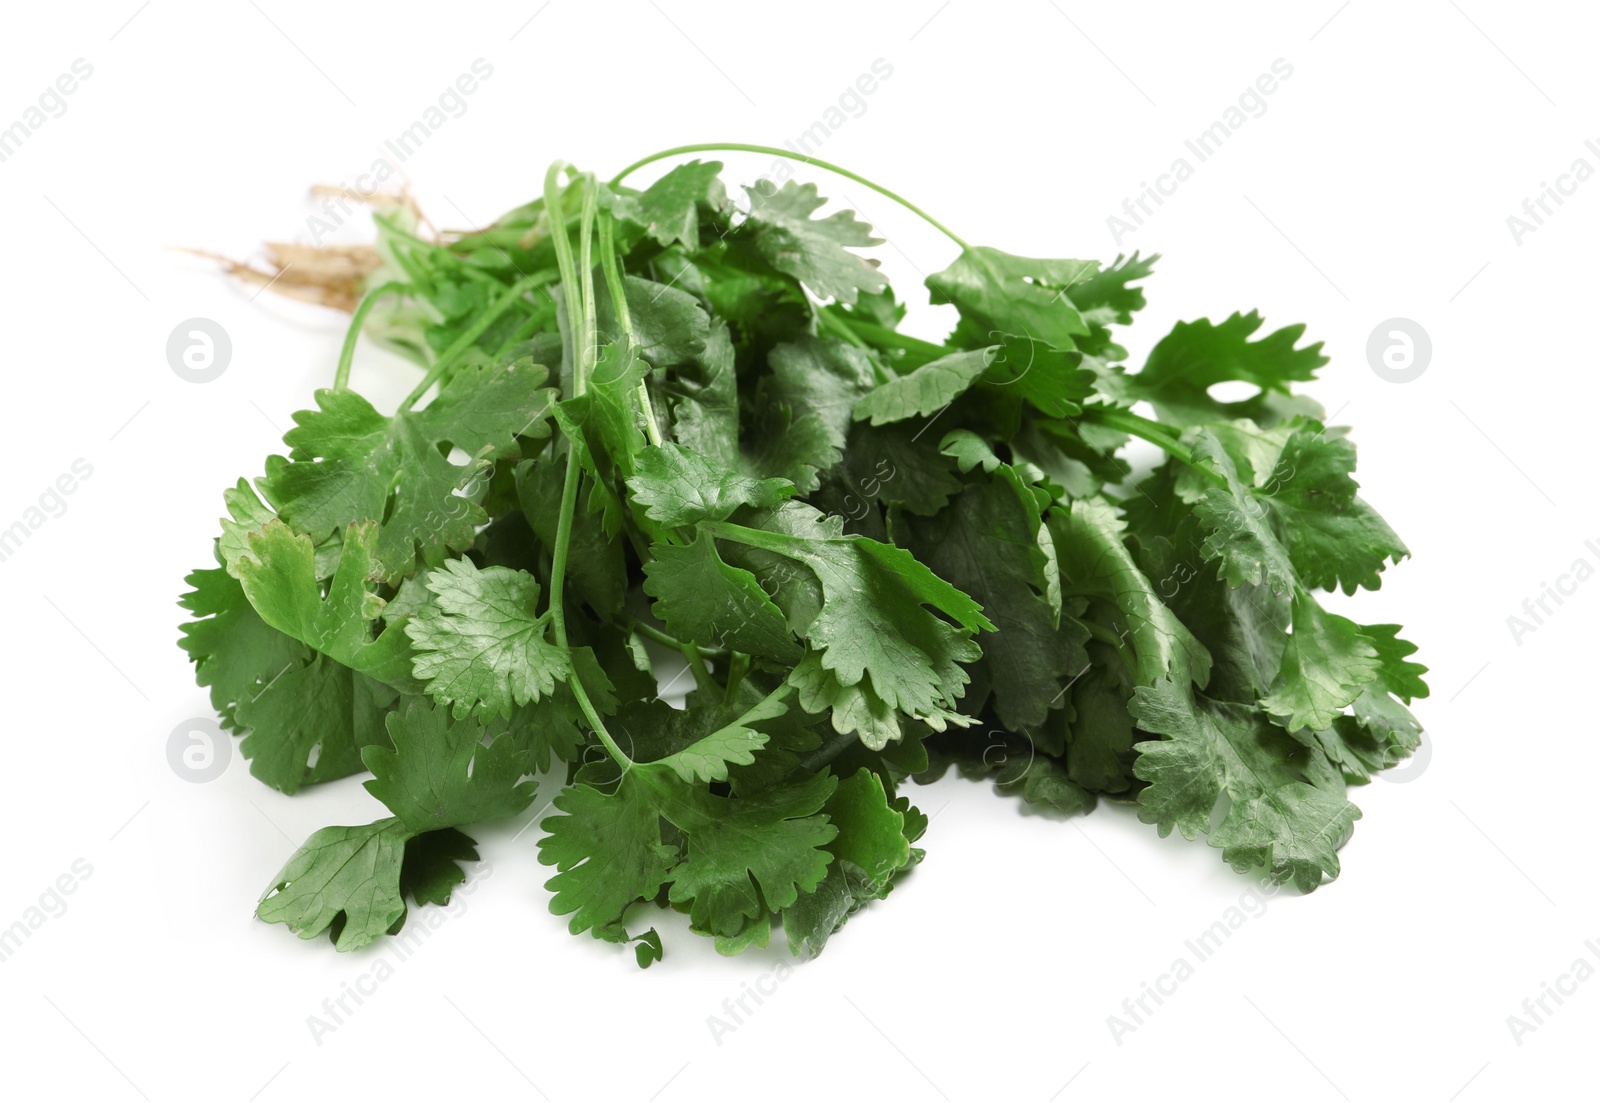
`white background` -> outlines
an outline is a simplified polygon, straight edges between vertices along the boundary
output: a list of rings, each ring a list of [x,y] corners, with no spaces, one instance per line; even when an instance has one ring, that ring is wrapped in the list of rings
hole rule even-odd
[[[1588,1094],[1600,983],[1586,983],[1518,1046],[1506,1021],[1600,936],[1592,792],[1600,758],[1591,703],[1600,581],[1587,582],[1519,645],[1506,621],[1600,539],[1592,436],[1600,179],[1588,182],[1520,245],[1505,220],[1600,138],[1595,15],[1574,4],[1460,0],[1286,4],[708,3],[349,5],[281,0],[12,6],[0,69],[0,126],[18,117],[79,57],[94,67],[67,106],[0,166],[5,383],[0,528],[18,519],[77,458],[94,473],[0,570],[9,710],[0,787],[0,927],[20,917],[79,858],[93,871],[0,970],[0,1091],[106,1100],[279,1100],[473,1091],[508,1098],[671,1100],[714,1097],[1074,1100],[1118,1094],[1479,1101]],[[288,799],[254,782],[238,754],[216,782],[186,782],[166,762],[168,733],[210,710],[175,642],[182,574],[208,562],[224,485],[258,472],[292,414],[331,378],[344,319],[233,285],[171,245],[249,256],[263,238],[307,240],[308,184],[352,181],[478,57],[494,75],[403,167],[424,207],[443,225],[480,224],[536,193],[546,163],[560,157],[605,174],[660,147],[716,139],[778,144],[801,133],[880,57],[894,73],[817,152],[901,190],[971,240],[1035,256],[1115,256],[1106,219],[1281,57],[1294,75],[1123,247],[1164,253],[1130,346],[1138,357],[1175,321],[1259,307],[1273,326],[1304,320],[1334,359],[1312,392],[1356,432],[1364,491],[1409,542],[1415,556],[1349,605],[1366,622],[1403,622],[1432,671],[1427,764],[1352,794],[1364,810],[1337,882],[1307,897],[1278,896],[1119,1046],[1106,1023],[1250,887],[1203,844],[1161,839],[1123,806],[1069,824],[1024,814],[981,784],[950,779],[912,795],[933,817],[924,865],[717,1043],[706,1020],[786,959],[781,947],[724,961],[665,914],[666,962],[640,974],[627,953],[570,935],[552,915],[525,821],[477,833],[493,874],[319,1046],[306,1022],[389,951],[344,955],[251,918],[257,893],[306,834],[381,814],[354,778]],[[831,196],[855,201],[890,243],[875,250],[905,297],[954,256],[949,242],[874,194],[804,169]],[[234,359],[218,381],[196,386],[167,367],[167,334],[200,315],[231,333]],[[1390,383],[1367,365],[1368,333],[1398,315],[1431,333],[1434,360],[1416,382]],[[414,368],[364,348],[354,383],[383,403],[411,386]],[[767,172],[768,158],[729,157],[730,184]],[[924,307],[913,326],[934,337],[949,320]]]

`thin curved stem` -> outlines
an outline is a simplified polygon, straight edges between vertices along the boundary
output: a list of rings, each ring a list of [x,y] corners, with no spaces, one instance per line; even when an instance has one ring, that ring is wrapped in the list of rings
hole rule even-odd
[[[586,391],[588,379],[597,360],[597,321],[592,254],[593,248],[593,232],[597,209],[598,188],[593,176],[585,176],[586,187],[581,210],[579,276],[582,288],[582,324],[581,371],[575,372],[575,394],[582,395]]]
[[[555,161],[548,170],[544,182],[544,192],[546,215],[551,227],[563,295],[563,300],[569,332],[576,336],[583,307],[570,240],[566,230],[566,219],[563,209],[559,179],[562,172],[570,168],[566,161]],[[575,377],[579,375],[578,352],[574,349],[573,368]],[[581,380],[575,378],[575,392],[581,394]]]
[[[609,293],[623,333],[630,347],[636,344],[629,306],[626,301],[624,285],[613,240],[614,219],[608,214],[601,216],[599,227],[601,263]],[[663,441],[646,381],[642,378],[637,387],[637,396],[647,436],[652,445],[659,446]]]
[[[680,651],[687,646],[695,646],[701,655],[706,658],[721,658],[728,654],[727,650],[690,644],[666,632],[638,620],[633,620],[630,624],[630,629],[645,638],[674,650]]]
[[[1224,490],[1229,489],[1226,477],[1212,468],[1196,462],[1192,452],[1179,438],[1181,434],[1172,427],[1122,409],[1107,407],[1092,406],[1084,409],[1080,420],[1085,420],[1141,438],[1154,445]]]
[[[584,195],[581,245],[584,271],[581,283],[576,270],[561,203],[559,176],[569,166],[558,160],[547,171],[544,187],[547,213],[553,228],[559,269],[570,336],[580,345],[573,353],[573,396],[583,395],[587,379],[587,362],[594,339],[593,291],[590,264],[590,236],[598,192],[591,179]],[[548,613],[555,642],[564,649],[570,647],[563,602],[580,473],[580,441],[569,437],[557,531],[552,554]],[[624,773],[634,765],[610,734],[590,698],[575,668],[568,673],[567,681],[582,712],[610,756]]]
[[[345,337],[337,367],[333,385],[334,390],[346,390],[359,336],[367,316],[379,300],[390,294],[405,294],[411,290],[410,284],[399,281],[389,281],[368,292],[354,311]]]
[[[513,284],[450,345],[438,358],[424,377],[399,406],[398,412],[409,411],[436,382],[441,381],[447,372],[482,336],[504,312],[547,277],[542,273],[537,273]]]
[[[666,158],[701,152],[747,152],[764,154],[802,162],[837,174],[878,192],[924,220],[946,236],[964,251],[971,250],[967,242],[921,208],[889,189],[838,165],[819,159],[800,155],[786,149],[756,144],[734,143],[702,143],[676,147],[650,155],[624,168],[610,181],[614,187],[637,169]]]

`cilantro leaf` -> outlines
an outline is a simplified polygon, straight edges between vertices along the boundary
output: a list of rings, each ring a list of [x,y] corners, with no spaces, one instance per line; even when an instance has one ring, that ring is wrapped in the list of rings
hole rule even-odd
[[[1180,323],[1152,349],[1143,369],[1128,380],[1133,397],[1151,402],[1163,419],[1179,424],[1200,424],[1246,417],[1267,426],[1297,414],[1317,415],[1321,408],[1308,400],[1290,396],[1290,383],[1313,380],[1316,370],[1327,363],[1319,343],[1296,349],[1306,326],[1287,326],[1257,340],[1250,339],[1262,326],[1263,318],[1254,312],[1234,315],[1217,324],[1206,319]],[[1232,381],[1250,383],[1262,389],[1255,398],[1225,404],[1209,396],[1209,387]]]
[[[949,302],[982,331],[1032,338],[1062,351],[1075,348],[1075,339],[1088,334],[1089,329],[1069,296],[1073,285],[1097,272],[1098,261],[1048,260],[1020,257],[981,245],[964,251],[949,267],[926,278],[927,285],[939,301]]]
[[[726,781],[731,765],[751,765],[755,760],[755,753],[766,745],[770,737],[756,726],[787,714],[788,706],[783,699],[787,692],[786,688],[766,697],[733,720],[682,749],[652,764],[661,768],[671,770],[685,783],[697,780],[703,782]]]
[[[405,887],[409,887],[419,902],[443,903],[449,900],[448,881],[441,883],[439,850],[426,844],[427,835],[418,836],[396,818],[358,826],[325,828],[313,834],[277,875],[256,909],[257,917],[268,922],[280,922],[304,940],[330,930],[339,951],[355,950],[401,928],[406,918]],[[444,856],[443,861],[477,860],[470,841],[453,831],[449,833],[467,845],[453,848],[454,856]],[[406,866],[415,857],[424,862],[425,877],[414,871],[408,878]]]
[[[796,787],[767,791],[759,797],[725,798],[698,790],[684,791],[653,781],[665,816],[687,833],[688,842],[682,863],[674,869],[669,897],[676,904],[688,904],[692,924],[699,929],[725,935],[737,934],[749,919],[791,906],[802,892],[814,889],[826,874],[831,855],[824,847],[839,833],[820,812],[837,783],[830,774],[820,772]]]
[[[452,560],[428,575],[427,585],[436,600],[404,626],[415,647],[414,667],[416,677],[427,684],[427,691],[439,704],[454,705],[457,716],[510,716],[514,705],[525,705],[549,696],[571,668],[568,653],[547,637],[549,613],[537,613],[540,584],[528,573],[497,566],[481,570],[469,560]]]
[[[797,661],[802,650],[789,629],[784,616],[753,573],[725,562],[711,536],[702,532],[686,546],[659,544],[652,548],[652,561],[645,566],[644,592],[655,598],[654,612],[678,638],[699,640],[751,654],[767,655],[782,661]]]
[[[1135,773],[1150,784],[1139,794],[1141,818],[1156,824],[1164,836],[1175,827],[1188,839],[1209,831],[1213,810],[1224,794],[1233,802],[1210,840],[1237,867],[1266,864],[1277,877],[1292,878],[1301,891],[1312,891],[1325,875],[1336,878],[1340,870],[1336,852],[1347,840],[1360,811],[1338,791],[1326,790],[1326,775],[1308,772],[1303,748],[1251,706],[1211,701],[1175,681],[1163,680],[1155,685],[1137,687],[1132,708],[1142,728],[1168,738],[1140,744]]]
[[[692,160],[675,167],[635,197],[618,197],[612,209],[638,225],[658,244],[664,247],[680,242],[692,250],[698,248],[700,212],[702,206],[718,212],[726,205],[726,193],[719,176],[722,166],[721,162]]]
[[[714,464],[711,460],[672,442],[667,442],[645,450],[639,455],[638,472],[628,483],[632,500],[644,504],[646,516],[666,526],[677,527],[691,525],[700,520],[724,520],[742,506],[773,507],[794,494],[794,486],[785,479],[756,480]]]
[[[617,943],[629,937],[621,922],[624,913],[635,901],[654,897],[666,880],[680,852],[662,840],[660,815],[639,770],[625,773],[615,791],[609,794],[584,784],[572,785],[554,799],[554,808],[565,814],[545,820],[548,834],[539,841],[539,861],[558,870],[545,884],[553,894],[549,908],[554,915],[570,915],[569,930],[576,935],[591,930],[596,937]]]
[[[265,486],[268,499],[288,525],[318,540],[355,522],[382,522],[381,537],[372,555],[379,573],[389,582],[411,573],[419,556],[426,565],[438,566],[449,552],[461,552],[471,545],[476,527],[488,519],[478,500],[483,476],[495,456],[515,453],[515,436],[538,437],[548,433],[545,421],[553,400],[543,368],[514,364],[499,369],[461,367],[431,404],[421,411],[384,417],[354,391],[324,390],[317,392],[318,410],[296,413],[296,427],[284,436],[291,456],[269,462]],[[465,464],[452,464],[443,445],[454,445],[473,457]]]
[[[860,292],[877,293],[888,285],[874,264],[848,251],[847,246],[867,246],[881,244],[866,223],[857,220],[853,212],[841,211],[819,220],[811,217],[825,202],[814,185],[787,181],[778,190],[746,187],[751,209],[740,233],[750,239],[753,248],[774,268],[804,283],[816,296],[852,305]]]
[[[946,509],[929,521],[908,518],[905,527],[907,544],[930,569],[979,600],[995,628],[979,636],[984,676],[1002,723],[1013,730],[1043,723],[1050,708],[1059,704],[1065,682],[1082,667],[1081,650],[1061,628],[1060,587],[1052,534],[1042,521],[1039,501],[1012,466],[998,465],[994,477],[973,477]]]
[[[511,816],[521,812],[534,797],[536,782],[520,780],[527,766],[526,755],[507,734],[485,744],[483,727],[469,719],[451,719],[447,711],[414,698],[405,710],[388,714],[387,729],[391,746],[372,745],[362,749],[361,760],[375,776],[364,785],[413,831],[421,832]]]
[[[1304,728],[1316,730],[1330,727],[1339,711],[1353,702],[1362,693],[1362,687],[1376,678],[1381,668],[1377,650],[1356,624],[1346,618],[1326,612],[1314,599],[1304,594],[1294,601],[1291,637],[1284,651],[1280,671],[1261,706],[1292,731]]]
[[[852,409],[854,418],[871,421],[874,426],[913,417],[926,417],[944,408],[982,376],[997,354],[997,347],[955,352],[920,366],[907,374],[890,379],[856,401]]]

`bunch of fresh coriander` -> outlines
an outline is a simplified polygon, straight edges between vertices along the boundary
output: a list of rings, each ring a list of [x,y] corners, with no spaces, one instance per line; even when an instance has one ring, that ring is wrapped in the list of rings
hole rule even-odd
[[[257,478],[229,489],[214,566],[189,575],[182,643],[257,779],[283,792],[364,771],[388,818],[315,832],[271,883],[257,915],[349,950],[401,929],[411,903],[445,903],[477,854],[463,827],[524,813],[549,774],[564,781],[538,844],[555,912],[601,940],[633,943],[641,965],[662,954],[634,905],[672,906],[725,954],[768,944],[776,917],[794,954],[814,956],[843,922],[917,864],[926,818],[904,794],[905,782],[959,769],[1063,815],[1089,811],[1098,794],[1132,801],[1160,833],[1207,834],[1229,863],[1310,889],[1339,873],[1338,852],[1361,814],[1345,791],[1412,752],[1422,731],[1404,703],[1428,692],[1396,625],[1363,626],[1321,607],[1315,592],[1372,588],[1406,547],[1356,492],[1354,446],[1292,387],[1326,362],[1297,325],[1261,336],[1257,314],[1178,324],[1132,372],[1113,332],[1141,308],[1153,259],[1038,260],[971,245],[926,284],[960,319],[942,342],[900,332],[904,311],[875,265],[851,250],[879,243],[851,212],[820,217],[817,188],[788,181],[730,202],[715,162],[683,162],[641,192],[622,182],[644,164],[725,146],[692,146],[644,159],[607,184],[558,162],[541,197],[475,233],[424,236],[408,206],[385,207],[338,371]],[[346,386],[361,331],[423,364],[426,375],[390,415]],[[679,655],[692,686],[681,709],[658,695],[663,654]],[[1158,447],[1165,462],[1139,477],[1117,456],[1132,436]],[[1254,385],[1254,398],[1223,403],[1209,392],[1229,380]]]

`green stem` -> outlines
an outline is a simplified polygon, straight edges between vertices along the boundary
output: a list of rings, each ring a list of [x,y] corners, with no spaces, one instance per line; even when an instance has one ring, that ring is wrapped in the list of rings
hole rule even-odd
[[[868,343],[840,318],[825,308],[816,312],[816,316],[820,326],[824,329],[858,348],[865,350],[869,349]]]
[[[694,675],[697,687],[704,691],[715,685],[705,660],[700,654],[698,648],[692,644],[684,644],[679,651],[683,655]]]
[[[570,647],[564,611],[564,595],[566,566],[570,548],[572,523],[575,513],[580,464],[576,452],[576,442],[569,442],[566,472],[564,478],[557,533],[552,559],[548,614],[556,643],[565,650]],[[614,740],[588,695],[575,669],[569,672],[567,681],[584,715],[609,754],[623,771],[632,767],[632,761]]]
[[[1174,428],[1119,408],[1092,406],[1084,409],[1080,419],[1121,431],[1145,440],[1191,468],[1202,476],[1223,489],[1229,489],[1226,477],[1212,468],[1196,462],[1190,449],[1179,440],[1180,431]]]
[[[410,410],[435,383],[443,379],[446,373],[482,336],[503,313],[546,277],[543,273],[537,273],[513,284],[446,349],[429,369],[425,376],[399,406],[398,413]]]
[[[596,189],[590,186],[584,199],[583,252],[589,295],[577,277],[560,201],[559,176],[567,164],[558,161],[549,168],[545,181],[546,208],[552,224],[562,229],[554,234],[558,262],[570,331],[579,341],[592,342],[592,277],[588,270],[590,225]],[[565,582],[580,475],[579,440],[569,439],[557,531],[552,556],[548,612],[555,641],[564,649],[569,647],[564,605]],[[582,712],[611,757],[625,773],[634,764],[610,734],[574,668],[566,679]],[[585,356],[581,348],[574,354],[574,395],[581,395],[586,382]],[[578,337],[579,318],[584,319],[584,336]]]
[[[839,310],[833,314],[839,321],[870,344],[881,348],[892,349],[923,355],[933,359],[948,355],[950,350],[945,347],[895,330],[862,320]],[[831,312],[835,308],[825,308]]]
[[[728,654],[724,649],[706,647],[685,641],[641,621],[635,620],[630,623],[630,629],[645,638],[674,650],[681,651],[686,647],[694,646],[704,658],[721,658]]]
[[[734,651],[731,655],[728,666],[728,673],[723,702],[725,705],[731,702],[750,668],[751,658],[747,653]]]
[[[599,230],[601,261],[608,290],[624,336],[631,349],[636,343],[630,311],[626,300],[624,285],[613,240],[614,220],[609,213],[601,218]],[[646,381],[641,379],[637,388],[637,396],[648,439],[652,445],[659,446],[663,441]]]
[[[563,209],[559,179],[562,172],[570,167],[565,161],[555,161],[548,169],[544,183],[546,215],[551,226],[569,331],[576,339],[583,306],[570,240],[566,230],[566,220]],[[574,393],[582,394],[582,381],[577,349],[573,351]]]
[[[586,185],[581,212],[579,276],[582,284],[583,321],[582,370],[575,377],[575,393],[580,395],[585,392],[588,379],[597,360],[597,321],[592,254],[593,246],[593,231],[597,207],[598,188],[593,177],[585,177]]]
[[[821,769],[849,747],[860,742],[860,736],[856,732],[838,733],[795,767],[788,776],[792,778],[814,773]]]
[[[970,246],[963,239],[919,207],[887,188],[838,165],[815,158],[807,157],[782,148],[754,144],[734,143],[703,143],[680,146],[653,154],[629,165],[616,175],[611,182],[613,188],[637,169],[663,159],[701,152],[746,152],[764,154],[802,162],[837,174],[878,192],[921,218],[946,236],[964,251],[970,251]]]
[[[497,361],[502,357],[515,345],[526,339],[550,320],[554,313],[553,303],[540,307],[529,314],[522,324],[496,349],[492,356],[493,360]]]
[[[368,292],[354,311],[340,354],[333,385],[334,390],[346,390],[357,342],[367,316],[379,300],[390,294],[404,294],[410,292],[410,285],[400,281],[389,281]]]

